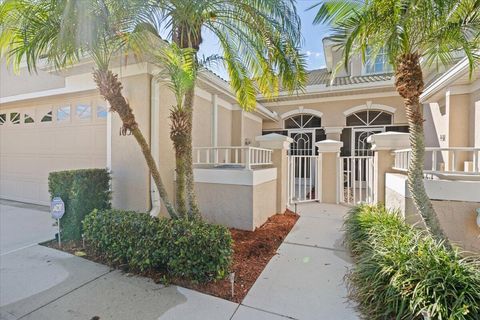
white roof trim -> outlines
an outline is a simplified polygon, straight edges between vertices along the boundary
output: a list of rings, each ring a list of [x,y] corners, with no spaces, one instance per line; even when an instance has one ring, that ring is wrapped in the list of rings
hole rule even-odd
[[[282,120],[294,115],[299,114],[311,114],[321,118],[323,115],[323,113],[317,110],[311,109],[306,109],[301,106],[297,109],[291,110],[280,115],[280,117]]]
[[[343,114],[346,116],[348,116],[359,111],[370,110],[380,110],[388,112],[393,114],[396,112],[396,108],[385,105],[379,104],[372,104],[368,102],[366,104],[353,107],[349,109],[344,111]]]
[[[467,58],[465,57],[441,76],[428,86],[423,92],[420,97],[420,101],[423,102],[428,98],[449,84],[457,79],[461,76],[468,71],[469,62]]]

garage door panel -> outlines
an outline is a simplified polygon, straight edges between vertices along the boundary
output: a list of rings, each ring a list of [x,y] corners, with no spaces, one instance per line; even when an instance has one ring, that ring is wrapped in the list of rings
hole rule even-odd
[[[24,155],[20,155],[16,156],[10,156],[2,157],[2,172],[8,175],[12,175],[14,174],[20,176],[24,175],[25,176],[35,176],[37,173],[37,168],[38,166],[36,162],[32,161],[32,158],[36,158],[35,157]]]
[[[95,119],[89,122],[54,122],[11,125],[0,125],[0,198],[43,204],[49,204],[48,183],[49,172],[75,169],[90,168],[104,168],[106,164],[106,119]]]

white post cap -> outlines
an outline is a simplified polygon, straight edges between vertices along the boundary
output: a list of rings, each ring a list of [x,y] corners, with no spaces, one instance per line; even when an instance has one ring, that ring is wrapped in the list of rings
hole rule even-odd
[[[327,139],[327,140],[320,141],[315,143],[319,153],[332,152],[340,152],[341,147],[343,147],[343,142],[341,141]]]
[[[384,133],[380,133],[372,135],[367,138],[367,142],[372,145],[371,150],[377,151],[380,150],[387,150],[404,149],[410,147],[409,137],[409,133],[393,132],[386,132]]]
[[[260,136],[258,136],[254,139],[259,143],[260,148],[277,149],[289,149],[290,144],[293,142],[293,139],[289,137],[279,134],[275,133],[271,133],[269,134],[264,135]]]

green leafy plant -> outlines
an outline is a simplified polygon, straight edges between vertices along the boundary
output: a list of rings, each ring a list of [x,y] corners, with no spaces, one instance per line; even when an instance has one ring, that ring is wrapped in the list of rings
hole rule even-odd
[[[222,226],[209,224],[199,219],[172,219],[151,217],[149,214],[130,211],[112,210],[95,210],[85,217],[83,224],[85,236],[89,248],[102,255],[112,264],[118,266],[126,265],[130,269],[140,271],[147,271],[153,269],[163,270],[174,276],[179,276],[198,281],[206,281],[225,277],[230,267],[232,252],[232,239],[229,230]]]
[[[429,315],[430,319],[480,319],[480,261],[474,257],[463,258],[457,250],[452,251],[447,249],[439,242],[426,232],[407,225],[396,212],[377,206],[362,205],[352,209],[345,222],[346,243],[351,251],[356,263],[348,277],[351,296],[358,301],[362,312],[369,319],[423,319],[424,315]]]
[[[107,169],[82,169],[80,170],[73,170],[67,171],[51,172],[48,179],[49,191],[52,198],[57,197],[61,197],[65,204],[65,213],[60,222],[62,237],[65,240],[80,240],[82,233],[82,221],[86,215],[96,208],[101,209],[106,209],[110,208],[111,193],[109,188],[110,184],[110,174]]]

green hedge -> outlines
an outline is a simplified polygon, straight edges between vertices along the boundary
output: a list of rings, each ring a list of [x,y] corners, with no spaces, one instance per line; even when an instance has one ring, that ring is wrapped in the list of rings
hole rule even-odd
[[[94,209],[106,209],[110,208],[110,202],[111,194],[109,190],[110,180],[110,175],[107,169],[83,169],[79,170],[71,170],[67,171],[51,172],[48,179],[49,187],[49,191],[52,198],[57,197],[61,197],[65,204],[65,213],[60,222],[62,237],[65,240],[80,240],[82,233],[82,222],[85,216]]]
[[[194,220],[155,218],[146,213],[139,213],[130,211],[110,210],[95,210],[83,221],[85,238],[89,247],[97,253],[102,255],[111,263],[115,265],[127,265],[130,269],[144,271],[151,269],[157,269],[166,271],[172,275],[202,281],[223,278],[227,275],[231,261],[232,251],[232,239],[229,230],[222,226],[212,225],[200,220]]]
[[[382,207],[362,205],[351,210],[345,223],[346,233],[346,242],[354,257],[355,265],[348,277],[352,295],[359,303],[361,309],[367,319],[423,319],[424,314],[430,315],[430,319],[480,319],[480,263],[478,258],[462,258],[457,251],[453,252],[448,251],[424,231],[421,231],[406,224],[397,213],[388,211]]]

